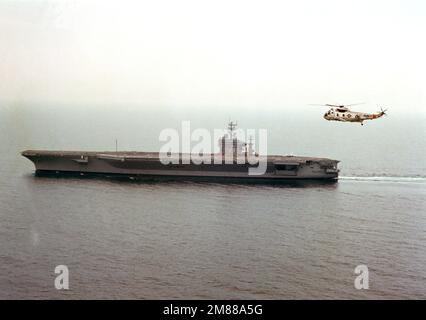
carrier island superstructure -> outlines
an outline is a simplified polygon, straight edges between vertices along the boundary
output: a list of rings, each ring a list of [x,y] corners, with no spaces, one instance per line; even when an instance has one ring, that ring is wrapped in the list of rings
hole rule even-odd
[[[339,161],[325,158],[273,155],[262,156],[255,153],[251,142],[247,143],[238,139],[234,133],[235,125],[231,122],[228,127],[228,132],[219,140],[220,152],[206,155],[212,159],[201,163],[193,161],[190,153],[170,153],[164,154],[157,152],[144,152],[104,151],[106,152],[30,150],[23,151],[22,155],[32,161],[35,165],[36,175],[76,175],[80,176],[89,175],[116,176],[138,179],[196,180],[244,182],[276,182],[294,180],[323,180],[334,181],[338,179],[339,170],[337,166]],[[265,169],[260,174],[251,174],[250,169],[260,165],[262,161]],[[167,158],[174,161],[165,165],[162,159]],[[254,164],[257,160],[258,164]]]

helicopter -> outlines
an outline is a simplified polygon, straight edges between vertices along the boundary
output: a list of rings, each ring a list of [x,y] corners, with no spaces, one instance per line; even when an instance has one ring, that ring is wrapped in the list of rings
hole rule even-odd
[[[327,120],[330,121],[356,122],[357,122],[363,125],[363,121],[368,120],[372,120],[380,118],[386,114],[387,109],[383,110],[381,107],[381,111],[372,114],[368,113],[358,112],[349,110],[348,106],[349,107],[362,104],[364,103],[359,103],[355,104],[342,105],[326,104],[314,104],[317,106],[326,106],[332,108],[326,112],[323,117]]]

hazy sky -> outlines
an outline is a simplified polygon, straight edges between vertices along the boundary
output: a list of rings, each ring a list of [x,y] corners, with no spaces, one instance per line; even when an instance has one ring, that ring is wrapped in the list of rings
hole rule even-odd
[[[367,102],[368,111],[375,111],[377,105],[389,106],[394,111],[426,111],[426,2],[421,0],[391,1],[387,0],[239,1],[184,1],[121,1],[0,1],[0,101],[16,101],[97,105],[102,104],[134,104],[142,107],[209,107],[249,109],[299,108],[311,103]]]

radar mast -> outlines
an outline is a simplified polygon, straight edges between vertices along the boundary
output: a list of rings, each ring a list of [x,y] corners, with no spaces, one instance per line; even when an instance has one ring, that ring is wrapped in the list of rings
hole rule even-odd
[[[228,129],[230,133],[230,138],[233,138],[235,134],[234,132],[237,126],[237,122],[233,123],[235,122],[231,121],[228,124]]]

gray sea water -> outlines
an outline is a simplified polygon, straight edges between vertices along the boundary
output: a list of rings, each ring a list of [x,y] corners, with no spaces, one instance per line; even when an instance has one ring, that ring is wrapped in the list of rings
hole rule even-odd
[[[306,113],[303,117],[282,111],[274,114],[253,110],[237,117],[242,128],[268,128],[269,153],[321,156],[340,159],[341,179],[334,185],[271,186],[200,183],[140,183],[100,179],[54,178],[34,177],[32,163],[18,154],[27,149],[114,150],[116,138],[122,150],[157,150],[159,131],[165,127],[179,128],[181,120],[190,120],[193,127],[222,128],[228,120],[228,115],[166,109],[142,111],[135,106],[118,108],[47,106],[18,103],[1,105],[0,117],[0,299],[128,298],[159,299],[169,298],[254,299],[386,299],[426,299],[426,116],[394,115],[362,126],[323,121],[321,112]],[[70,272],[70,291],[57,291],[54,286],[56,265],[67,265]],[[355,266],[366,264],[369,270],[369,290],[358,290],[354,288]]]

